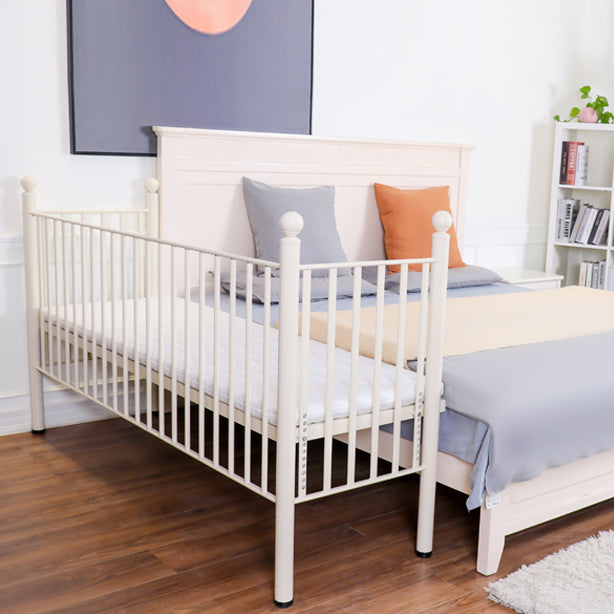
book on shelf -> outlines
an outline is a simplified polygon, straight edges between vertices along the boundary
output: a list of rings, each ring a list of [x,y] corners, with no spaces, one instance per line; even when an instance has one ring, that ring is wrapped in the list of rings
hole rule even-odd
[[[583,144],[579,144],[577,154],[576,169],[575,180],[574,185],[580,186],[584,186],[586,184],[588,168],[588,145],[581,143]]]
[[[555,236],[557,242],[570,242],[571,232],[577,216],[580,205],[580,201],[577,199],[572,199],[559,199],[557,205],[556,231]]]
[[[597,289],[605,289],[605,277],[606,263],[605,259],[600,261],[584,261],[580,263],[580,267],[578,285],[581,286]],[[611,289],[610,284],[614,290],[613,266],[611,265],[608,271],[609,276],[608,283],[608,289]]]
[[[580,207],[573,225],[570,236],[568,241],[572,243],[597,246],[606,244],[610,213],[609,209],[605,209],[596,207],[587,203],[583,203]],[[562,228],[561,232],[564,233],[564,224],[561,222]],[[565,239],[560,240],[565,241]]]
[[[588,244],[588,240],[598,212],[597,208],[587,203],[586,203],[581,206],[576,223],[572,232],[572,240],[573,242],[583,244]],[[577,230],[575,236],[573,236],[573,231],[576,230],[577,225]]]
[[[607,244],[607,237],[609,224],[610,210],[608,209],[601,209],[602,213],[601,219],[597,223],[596,221],[597,226],[591,242],[589,237],[589,244],[601,246]]]
[[[559,180],[559,184],[566,184],[567,176],[567,169],[569,149],[569,141],[562,141],[561,162]]]
[[[583,204],[579,209],[579,210],[574,223],[572,229],[569,241],[571,242],[575,242],[581,225],[582,224],[582,220],[586,212],[586,208]]]
[[[586,178],[586,174],[588,153],[584,143],[576,141],[562,141],[562,148],[561,163],[559,180],[561,185],[584,185]],[[581,171],[579,171],[578,162],[580,148],[581,150]]]

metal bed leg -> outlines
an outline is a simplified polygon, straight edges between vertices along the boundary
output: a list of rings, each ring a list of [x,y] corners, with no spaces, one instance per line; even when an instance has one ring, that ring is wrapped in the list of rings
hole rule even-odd
[[[447,288],[449,241],[448,230],[453,222],[449,212],[439,211],[434,214],[432,221],[435,231],[432,241],[432,256],[435,260],[432,266],[429,294],[428,340],[427,344],[424,415],[422,446],[422,464],[424,468],[420,476],[418,519],[416,554],[422,558],[430,558],[432,551],[434,524],[437,456],[439,433],[439,420],[442,374],[445,314],[445,300]]]
[[[23,208],[22,212],[23,218],[26,288],[26,315],[29,371],[29,379],[32,431],[35,435],[45,433],[43,389],[43,377],[37,367],[41,358],[39,322],[40,298],[39,294],[36,222],[31,214],[36,208],[36,182],[33,177],[27,176],[22,179],[21,184],[24,191],[22,196]]]
[[[279,342],[277,443],[276,460],[276,532],[275,555],[275,605],[284,608],[291,606],[293,601],[295,490],[296,451],[297,373],[299,290],[300,241],[297,236],[303,228],[303,220],[297,212],[286,212],[279,222],[284,236],[280,241],[280,287]]]

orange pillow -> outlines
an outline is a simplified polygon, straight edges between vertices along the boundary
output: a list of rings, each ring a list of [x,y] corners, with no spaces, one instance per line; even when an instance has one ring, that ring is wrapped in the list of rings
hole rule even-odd
[[[433,214],[440,210],[450,211],[448,186],[419,189],[400,189],[376,183],[374,188],[381,221],[384,229],[385,248],[388,259],[423,258],[431,255],[433,227],[431,222]],[[449,231],[450,237],[449,268],[465,267],[459,251],[455,229],[453,224]],[[388,266],[388,273],[400,272],[400,265]],[[409,265],[408,270],[421,271],[421,265]]]

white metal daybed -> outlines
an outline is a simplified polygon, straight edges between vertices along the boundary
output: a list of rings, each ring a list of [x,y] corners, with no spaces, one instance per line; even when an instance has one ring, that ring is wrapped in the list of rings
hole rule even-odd
[[[276,506],[275,603],[284,608],[292,603],[294,505],[300,502],[419,471],[420,497],[416,551],[426,557],[432,549],[436,448],[441,397],[441,368],[449,215],[437,216],[432,258],[421,259],[424,281],[420,325],[419,373],[406,369],[400,353],[396,366],[359,356],[357,347],[348,352],[335,347],[333,326],[325,344],[309,339],[310,296],[317,277],[325,273],[330,316],[334,319],[340,268],[353,270],[350,300],[359,319],[362,290],[361,266],[375,258],[381,279],[371,299],[382,310],[385,262],[373,248],[359,257],[351,240],[347,247],[350,262],[312,265],[299,265],[301,218],[289,212],[281,219],[280,263],[254,259],[241,206],[240,180],[245,175],[292,187],[320,185],[324,177],[337,186],[336,213],[341,218],[354,220],[353,229],[360,234],[372,220],[370,188],[374,176],[395,179],[401,184],[439,183],[452,186],[454,211],[462,206],[465,192],[467,147],[366,142],[301,137],[207,133],[219,147],[191,138],[199,133],[187,130],[160,142],[161,207],[158,213],[158,181],[148,180],[146,210],[54,211],[37,209],[34,179],[23,178],[28,336],[33,432],[44,433],[43,377],[61,383],[272,501]],[[400,422],[412,418],[417,445],[409,467],[399,466]],[[396,439],[391,466],[384,472],[378,465],[379,427],[390,423]],[[357,432],[371,431],[371,462],[369,476],[356,476]],[[177,191],[177,175],[170,176],[166,165],[176,140],[189,147],[180,155],[184,194]],[[347,457],[341,470],[333,464],[332,440],[342,434],[348,435]],[[323,473],[315,476],[310,468],[311,441],[324,440]],[[256,318],[252,300],[257,282],[264,285],[264,300]],[[247,280],[243,302],[236,287],[242,274]],[[399,335],[403,335],[406,319],[399,317]],[[200,167],[201,156],[209,157],[207,169]],[[278,283],[278,308],[271,300]]]

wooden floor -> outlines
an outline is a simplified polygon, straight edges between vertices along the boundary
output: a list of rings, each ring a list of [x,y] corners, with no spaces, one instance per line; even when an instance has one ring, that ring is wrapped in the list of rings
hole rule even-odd
[[[209,614],[279,612],[273,605],[273,505],[119,419],[47,430],[44,436],[25,434],[0,437],[0,610],[3,614],[70,613]],[[414,476],[300,505],[297,509],[295,603],[289,613],[482,613],[511,612],[489,601],[483,589],[492,580],[614,524],[614,502],[609,502],[508,538],[500,573],[487,580],[474,571],[478,516],[465,512],[463,496],[440,486],[438,492],[434,557],[424,561],[414,556],[417,481]]]

